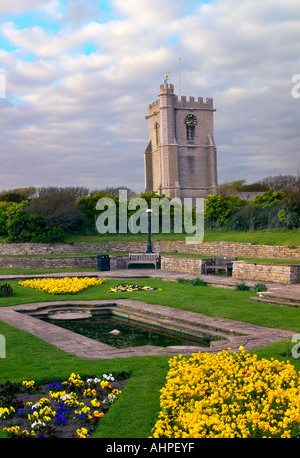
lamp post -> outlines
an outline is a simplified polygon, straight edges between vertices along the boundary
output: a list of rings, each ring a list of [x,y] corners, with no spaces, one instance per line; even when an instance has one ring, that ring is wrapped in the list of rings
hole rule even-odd
[[[146,212],[148,215],[148,236],[147,249],[146,253],[152,253],[151,235],[151,215],[153,212],[153,210],[148,208],[146,211]]]

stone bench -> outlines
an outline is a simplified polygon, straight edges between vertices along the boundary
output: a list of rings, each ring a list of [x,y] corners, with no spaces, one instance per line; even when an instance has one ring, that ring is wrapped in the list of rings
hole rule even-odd
[[[139,253],[137,254],[133,253],[129,253],[129,257],[126,262],[126,268],[133,264],[153,264],[156,270],[160,265],[160,257],[158,253]]]
[[[211,271],[215,272],[215,270],[225,270],[227,276],[228,276],[233,273],[232,272],[233,265],[233,261],[235,261],[238,259],[235,257],[214,257],[213,260],[208,260],[205,264],[205,273],[207,276],[208,272],[208,271],[213,270]]]

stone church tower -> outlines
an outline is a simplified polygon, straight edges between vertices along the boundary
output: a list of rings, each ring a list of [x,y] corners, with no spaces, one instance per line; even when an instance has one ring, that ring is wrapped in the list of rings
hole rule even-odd
[[[144,153],[145,163],[145,192],[155,191],[159,195],[165,194],[169,198],[178,197],[183,201],[184,198],[193,198],[193,206],[197,197],[205,198],[210,194],[217,194],[219,190],[217,180],[217,170],[216,147],[214,142],[213,101],[210,97],[204,101],[200,97],[196,100],[191,96],[187,101],[185,96],[178,97],[174,93],[174,86],[166,82],[160,86],[159,99],[148,106],[148,113],[149,143]]]

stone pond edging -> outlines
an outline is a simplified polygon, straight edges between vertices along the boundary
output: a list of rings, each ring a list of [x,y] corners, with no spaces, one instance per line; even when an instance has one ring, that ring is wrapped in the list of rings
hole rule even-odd
[[[0,320],[20,329],[28,332],[65,351],[87,359],[109,359],[119,357],[155,355],[189,355],[198,351],[203,351],[211,353],[216,353],[230,347],[232,351],[238,351],[241,345],[247,350],[260,348],[274,342],[291,339],[294,333],[288,331],[263,327],[233,320],[216,317],[210,317],[197,313],[154,304],[148,304],[134,300],[121,299],[110,302],[120,307],[124,307],[129,313],[146,313],[153,314],[184,323],[190,322],[193,326],[198,325],[207,329],[218,329],[225,334],[224,340],[214,341],[210,348],[195,346],[183,346],[155,347],[150,345],[118,349],[86,337],[58,327],[56,325],[44,322],[32,316],[26,314],[42,307],[49,308],[53,306],[60,308],[68,305],[76,308],[81,305],[94,307],[102,304],[107,307],[109,301],[70,301],[27,304],[0,308]]]

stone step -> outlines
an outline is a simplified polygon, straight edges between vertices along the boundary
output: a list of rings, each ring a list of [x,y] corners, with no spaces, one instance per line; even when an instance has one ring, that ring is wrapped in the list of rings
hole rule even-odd
[[[159,314],[152,313],[148,311],[146,313],[138,312],[135,310],[131,310],[122,306],[122,308],[118,308],[114,309],[114,312],[121,317],[123,317],[134,320],[155,325],[156,326],[162,326],[168,329],[186,333],[196,335],[201,337],[203,335],[210,335],[216,337],[226,338],[229,335],[241,335],[240,333],[236,333],[233,331],[221,329],[203,324],[199,324],[194,322],[182,319],[176,319],[173,315],[171,319],[170,317]]]
[[[300,306],[300,301],[294,300],[286,300],[282,298],[270,297],[267,298],[263,297],[250,297],[250,299],[260,302],[272,304],[282,306],[294,307],[299,308]]]

